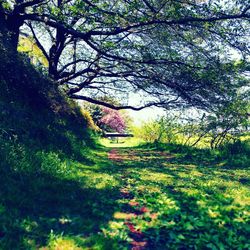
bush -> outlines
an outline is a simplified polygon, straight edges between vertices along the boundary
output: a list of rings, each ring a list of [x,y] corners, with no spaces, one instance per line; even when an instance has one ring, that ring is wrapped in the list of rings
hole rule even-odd
[[[224,153],[225,154],[229,155],[242,154],[250,155],[250,141],[243,141],[237,140],[237,141],[233,143],[229,143],[225,145],[225,146],[221,148]]]
[[[246,168],[250,167],[250,140],[242,141],[239,140],[234,143],[229,143],[220,148],[219,153],[220,151],[219,156],[221,159],[225,159],[227,162],[227,167],[234,168]]]

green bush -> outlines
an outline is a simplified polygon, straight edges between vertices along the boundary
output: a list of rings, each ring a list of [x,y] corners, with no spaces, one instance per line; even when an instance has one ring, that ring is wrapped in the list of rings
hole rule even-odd
[[[243,141],[237,140],[237,141],[233,143],[229,143],[225,145],[225,146],[221,148],[224,154],[227,155],[232,155],[241,154],[250,155],[250,141]]]
[[[66,175],[66,176],[71,173],[72,169],[70,169],[70,167],[67,163],[67,161],[63,161],[58,154],[54,152],[50,152],[40,151],[41,152],[37,152],[36,155],[37,156],[39,160],[41,165],[40,164],[39,171],[43,174],[49,174],[55,176],[62,176]]]

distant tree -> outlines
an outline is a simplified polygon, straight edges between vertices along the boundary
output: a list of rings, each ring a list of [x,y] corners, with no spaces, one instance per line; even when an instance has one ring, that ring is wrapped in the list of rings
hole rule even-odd
[[[178,121],[178,117],[176,116],[167,114],[166,116],[162,116],[157,118],[157,119],[145,122],[141,125],[139,129],[136,130],[136,136],[146,141],[146,142],[155,143],[163,142],[172,143],[176,142],[177,138],[177,136],[179,133],[180,125]]]
[[[248,90],[246,93],[233,98],[231,102],[226,106],[222,106],[220,107],[212,113],[204,114],[201,119],[189,119],[189,122],[182,126],[183,134],[183,138],[185,138],[185,144],[187,145],[194,146],[201,142],[201,141],[209,143],[211,148],[217,148],[227,142],[232,141],[238,140],[240,136],[249,131],[250,127],[250,121],[249,117],[250,111],[250,104],[248,100],[249,92]]]
[[[104,107],[102,108],[104,115],[100,120],[99,122],[102,127],[104,126],[105,129],[111,131],[109,130],[113,130],[120,133],[124,132],[124,131],[126,127],[125,121],[121,114],[118,111]]]
[[[100,120],[101,120],[104,114],[103,115],[102,107],[98,105],[97,105],[89,104],[91,105],[87,105],[87,111],[88,109],[94,122],[100,129],[101,127]]]
[[[97,127],[102,130],[107,131],[123,132],[128,129],[132,122],[127,110],[119,110],[119,111],[107,108],[99,105],[89,104],[83,104],[83,109],[88,111],[94,123]],[[104,100],[108,100],[112,103],[115,104],[119,104],[116,99],[112,99],[109,97],[105,97],[101,99]]]
[[[249,131],[250,127],[249,113],[250,111],[250,102],[240,99],[238,99],[230,103],[227,107],[223,107],[213,114],[210,114],[207,118],[207,129],[209,132],[210,140],[210,144],[211,148],[216,148],[224,143],[229,141],[238,139],[244,132]]]
[[[48,71],[50,76],[71,98],[83,100],[110,108],[119,109],[131,108],[137,110],[154,105],[167,108],[194,106],[200,108],[212,110],[214,106],[226,105],[232,94],[237,92],[238,88],[247,84],[240,75],[246,70],[250,48],[249,43],[249,30],[250,8],[249,0],[138,0],[134,1],[110,0],[93,1],[85,0],[0,0],[0,19],[9,33],[13,46],[17,47],[20,30],[33,38],[48,62]],[[126,95],[131,92],[136,92],[150,97],[145,99],[140,106],[131,106],[126,104]],[[121,105],[115,105],[99,97],[112,94],[124,101]],[[234,59],[231,53],[237,54],[241,62],[235,66]]]

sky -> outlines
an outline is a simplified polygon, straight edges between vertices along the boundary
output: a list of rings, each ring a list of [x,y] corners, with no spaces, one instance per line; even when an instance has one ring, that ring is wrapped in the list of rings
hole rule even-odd
[[[130,115],[134,122],[134,125],[138,126],[142,124],[144,122],[155,119],[159,116],[162,116],[167,112],[163,110],[165,109],[154,107],[149,107],[151,108],[146,108],[139,111],[135,111],[131,110],[128,111]]]

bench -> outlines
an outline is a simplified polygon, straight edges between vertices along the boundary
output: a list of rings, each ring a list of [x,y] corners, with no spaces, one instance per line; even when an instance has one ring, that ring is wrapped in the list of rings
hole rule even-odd
[[[109,138],[110,136],[110,138],[114,137],[118,138],[119,137],[132,137],[135,135],[126,133],[121,133],[109,132],[111,133],[107,132],[102,135],[107,138]]]

